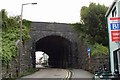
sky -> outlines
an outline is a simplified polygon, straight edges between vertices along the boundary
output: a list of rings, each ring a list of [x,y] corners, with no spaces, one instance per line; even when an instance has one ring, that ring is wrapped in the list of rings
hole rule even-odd
[[[80,22],[80,10],[82,6],[87,6],[92,2],[103,5],[104,3],[104,5],[109,7],[113,2],[115,0],[0,0],[0,10],[5,8],[8,13],[8,15],[13,16],[20,15],[21,13],[21,5],[25,3],[31,3],[35,2],[38,4],[36,5],[24,5],[23,10],[23,19],[26,19],[31,21],[44,22],[49,22],[66,23],[73,23]]]

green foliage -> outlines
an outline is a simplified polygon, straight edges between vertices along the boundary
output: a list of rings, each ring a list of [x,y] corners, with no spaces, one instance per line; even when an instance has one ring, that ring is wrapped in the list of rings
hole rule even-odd
[[[95,42],[91,36],[89,35],[91,34],[87,34],[85,31],[84,26],[83,28],[84,25],[80,23],[74,23],[76,24],[72,24],[74,29],[78,32],[80,40],[81,40],[86,44],[95,44]]]
[[[89,6],[89,7],[84,6],[82,7],[80,15],[81,15],[81,25],[82,23],[81,29],[84,29],[81,31],[85,31],[83,32],[87,34],[91,37],[91,40],[100,44],[102,44],[106,46],[107,45],[108,45],[107,41],[108,43],[108,38],[107,34],[108,36],[107,30],[107,26],[106,28],[107,24],[105,16],[105,14],[108,8],[106,6],[98,4],[97,6],[95,3],[91,3]]]
[[[9,64],[9,63],[17,54],[17,49],[16,42],[19,38],[19,32],[20,28],[19,25],[19,21],[17,20],[19,20],[17,16],[15,17],[9,17],[7,16],[7,12],[5,10],[1,10],[2,16],[2,30],[3,28],[2,35],[2,49],[0,51],[0,55],[2,52],[2,61],[3,65],[5,65]],[[30,38],[29,32],[29,28],[25,26],[23,26],[22,31],[23,32],[22,35],[24,43]]]
[[[3,8],[3,11],[2,9],[0,13],[2,14],[2,29],[4,30],[8,28],[8,23],[7,25],[8,18],[7,13]]]
[[[78,32],[79,36],[79,37],[82,41],[82,43],[83,41],[85,45],[90,47],[91,49],[91,54],[93,57],[103,55],[108,55],[108,47],[104,46],[101,44],[95,42],[90,35],[85,33],[81,26],[83,26],[79,23],[75,23],[77,24],[73,24],[75,30]]]
[[[96,43],[92,48],[91,46],[91,52],[92,54],[90,55],[94,56],[107,55],[108,55],[108,48],[104,46],[101,44]]]
[[[24,25],[28,28],[30,28],[31,24],[31,21],[30,21],[23,19],[22,23],[23,21],[23,25]]]
[[[81,10],[80,17],[81,15],[81,21],[82,22],[73,24],[75,30],[78,32],[79,36],[79,37],[85,45],[90,47],[92,51],[91,52],[92,56],[104,55],[108,55],[108,48],[105,46],[108,46],[108,39],[107,26],[106,28],[107,24],[105,16],[105,14],[107,10],[107,7],[103,5],[98,4],[97,6],[95,3],[92,3],[88,6],[90,7],[83,6]]]

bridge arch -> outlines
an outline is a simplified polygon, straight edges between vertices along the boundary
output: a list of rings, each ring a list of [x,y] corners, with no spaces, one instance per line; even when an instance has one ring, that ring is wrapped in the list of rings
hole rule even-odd
[[[82,43],[80,41],[78,37],[78,35],[71,24],[58,23],[54,23],[38,22],[32,22],[32,25],[30,33],[31,38],[27,44],[26,47],[26,53],[27,51],[26,57],[27,55],[29,56],[27,61],[29,60],[28,66],[29,65],[34,68],[35,68],[35,52],[38,51],[42,51],[46,53],[50,56],[49,61],[50,61],[49,64],[54,67],[61,68],[76,68],[81,67],[82,63],[81,63],[82,61],[84,49],[83,48],[85,47],[82,47]],[[57,62],[54,62],[55,61]]]
[[[35,50],[38,51],[42,51],[49,55],[49,62],[48,62],[50,66],[58,68],[67,68],[71,66],[71,62],[73,62],[71,60],[72,56],[71,51],[72,53],[71,48],[72,42],[65,38],[61,36],[55,35],[49,35],[51,36],[47,36],[42,38],[37,41],[36,40],[35,46]]]

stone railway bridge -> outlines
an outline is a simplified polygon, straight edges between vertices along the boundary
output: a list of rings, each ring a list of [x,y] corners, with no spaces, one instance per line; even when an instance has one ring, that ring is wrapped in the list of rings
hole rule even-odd
[[[30,29],[30,34],[31,38],[29,40],[25,45],[24,43],[22,54],[20,54],[20,66],[19,65],[18,58],[18,57],[13,60],[12,60],[10,68],[8,74],[8,70],[6,71],[9,77],[9,73],[13,75],[18,75],[18,68],[19,66],[21,72],[23,72],[31,68],[35,68],[36,64],[36,60],[35,52],[38,51],[42,51],[48,54],[49,56],[49,65],[55,68],[65,68],[69,69],[80,68],[86,70],[88,70],[93,73],[97,70],[99,69],[100,65],[104,64],[109,64],[108,57],[104,56],[106,57],[101,56],[101,59],[100,57],[94,58],[91,57],[90,71],[88,67],[89,65],[89,60],[87,54],[87,48],[84,44],[79,38],[77,32],[74,30],[73,25],[69,24],[62,23],[58,23],[40,22],[32,22],[31,31]],[[3,74],[3,76],[6,76],[6,74]],[[108,66],[110,65],[106,65]]]
[[[50,65],[57,68],[82,68],[83,62],[85,63],[85,58],[87,54],[84,53],[86,53],[85,46],[84,48],[83,44],[78,37],[77,33],[76,33],[71,24],[60,23],[56,23],[40,22],[32,22],[32,25],[30,33],[31,38],[28,43],[24,46],[25,48],[25,54],[24,52],[21,56],[21,66],[22,70],[29,67],[35,67],[35,51],[42,51],[48,54],[49,56],[49,65]]]

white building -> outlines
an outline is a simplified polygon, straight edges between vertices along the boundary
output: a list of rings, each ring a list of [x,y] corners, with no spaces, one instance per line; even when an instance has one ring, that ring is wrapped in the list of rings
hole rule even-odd
[[[41,59],[41,63],[46,63],[47,65],[49,57],[46,53],[41,54],[43,55],[43,58]]]
[[[110,56],[110,62],[111,72],[114,74],[116,70],[118,70],[120,74],[120,0],[115,0],[111,6],[108,10],[106,14],[107,19],[108,23],[108,28],[109,38],[109,42]]]
[[[40,63],[39,59],[40,60],[41,57],[42,59],[43,55],[41,55],[45,52],[37,51],[35,52],[36,58],[36,63]]]
[[[37,51],[35,52],[36,56],[36,63],[39,64],[43,64],[43,63],[47,64],[48,62],[49,56],[45,53],[41,51]]]

